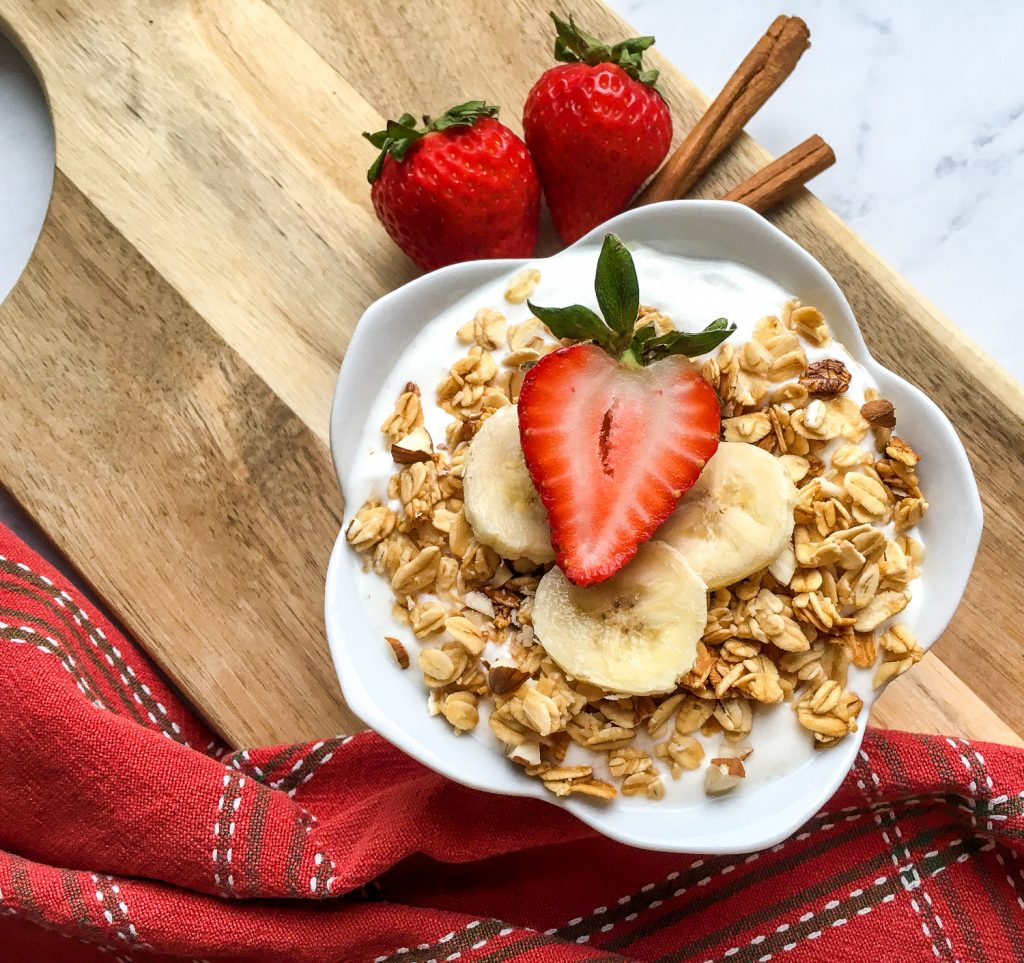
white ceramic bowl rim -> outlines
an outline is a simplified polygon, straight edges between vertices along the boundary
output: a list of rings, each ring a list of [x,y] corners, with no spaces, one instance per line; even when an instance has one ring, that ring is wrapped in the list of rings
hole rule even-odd
[[[722,853],[748,852],[770,846],[791,834],[829,799],[854,762],[865,728],[798,770],[751,792],[710,800],[696,810],[618,799],[607,803],[574,797],[556,799],[506,761],[496,743],[493,748],[471,739],[453,739],[448,729],[427,718],[421,689],[417,705],[409,707],[409,683],[362,621],[355,574],[360,563],[341,533],[333,551],[327,575],[325,618],[331,653],[347,703],[373,729],[424,764],[467,786],[498,793],[540,798],[563,807],[604,834],[628,844],[664,851]],[[922,524],[928,555],[920,584],[928,605],[920,607],[914,628],[923,647],[928,648],[948,626],[965,589],[983,528],[981,503],[967,456],[951,423],[927,396],[871,358],[849,305],[835,281],[814,258],[758,214],[739,204],[720,201],[671,201],[623,213],[580,239],[571,248],[593,247],[595,255],[605,233],[615,231],[626,243],[641,242],[678,254],[729,259],[759,271],[824,311],[837,338],[866,369],[898,410],[901,430],[924,457],[931,510]],[[525,264],[558,261],[552,258],[469,262],[444,268],[415,280],[376,301],[361,317],[344,359],[332,407],[331,448],[347,508],[360,502],[366,493],[346,491],[346,480],[368,407],[381,381],[420,327],[413,319],[431,317],[486,283],[509,276]]]

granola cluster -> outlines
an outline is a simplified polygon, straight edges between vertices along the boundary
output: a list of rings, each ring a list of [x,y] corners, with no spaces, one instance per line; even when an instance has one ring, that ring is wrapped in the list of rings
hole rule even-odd
[[[469,349],[436,388],[436,403],[452,417],[441,444],[423,443],[423,409],[419,387],[409,383],[381,428],[397,459],[386,503],[373,496],[358,510],[347,530],[348,541],[392,587],[395,615],[423,644],[415,659],[428,692],[428,713],[444,718],[457,736],[485,722],[514,763],[556,795],[664,797],[665,780],[704,767],[704,787],[709,796],[728,792],[742,781],[757,708],[788,702],[817,747],[830,747],[857,729],[862,700],[847,686],[850,666],[873,670],[876,688],[909,669],[923,654],[910,630],[889,621],[907,606],[922,557],[922,546],[907,533],[928,509],[917,476],[918,454],[896,434],[892,405],[869,390],[861,407],[847,396],[852,374],[840,359],[827,357],[831,336],[820,310],[791,301],[779,317],[764,317],[746,344],[725,343],[701,368],[722,402],[724,440],[754,444],[778,457],[799,490],[793,542],[767,569],[709,595],[707,626],[693,667],[675,691],[660,697],[621,697],[564,675],[532,632],[533,595],[547,566],[504,559],[477,541],[463,511],[462,478],[468,444],[485,419],[505,405],[516,403],[526,367],[559,346],[536,318],[509,327],[500,312],[484,307],[457,332]],[[505,294],[510,303],[523,303],[540,278],[532,269],[513,278]],[[638,321],[670,331],[671,321],[653,309],[642,307]],[[386,639],[402,669],[412,662],[400,640]],[[718,753],[707,761],[699,736],[721,738]],[[590,764],[573,764],[567,758],[573,745],[589,752],[575,755]],[[807,346],[827,355],[810,362]]]

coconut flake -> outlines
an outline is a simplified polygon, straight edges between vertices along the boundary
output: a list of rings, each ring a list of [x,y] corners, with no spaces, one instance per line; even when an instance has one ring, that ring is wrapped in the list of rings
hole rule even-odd
[[[493,601],[481,592],[474,591],[470,591],[466,593],[464,600],[467,607],[492,619],[496,616]]]

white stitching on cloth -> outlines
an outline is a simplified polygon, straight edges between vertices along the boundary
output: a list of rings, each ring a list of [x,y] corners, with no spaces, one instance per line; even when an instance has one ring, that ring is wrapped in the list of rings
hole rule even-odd
[[[822,929],[813,931],[798,941],[786,944],[782,948],[783,952],[790,952],[805,941],[821,938],[826,929],[838,928],[849,923],[850,917],[840,917]],[[897,895],[890,893],[883,897],[876,906],[867,906],[859,908],[854,915],[859,916],[866,916],[879,906],[893,902]],[[828,902],[819,913],[836,909],[841,906],[841,901],[833,899]],[[771,934],[761,934],[749,941],[748,946],[758,945],[766,940]],[[730,958],[740,952],[743,947],[731,947],[720,959]],[[865,889],[859,888],[848,893],[847,899],[855,899],[863,895]],[[789,930],[793,924],[782,923],[772,932],[783,933]],[[935,878],[948,867],[942,866],[928,874],[928,878]],[[972,852],[966,852],[957,857],[956,863],[964,862],[971,857]],[[797,922],[807,922],[817,914],[805,912]],[[888,881],[889,877],[883,876],[873,880],[872,885],[879,886]],[[757,963],[767,963],[775,954],[768,953],[760,957]],[[964,839],[955,839],[947,845],[946,850],[963,843]],[[704,963],[715,963],[715,959],[709,959]],[[937,849],[933,854],[938,855]]]
[[[816,833],[834,828],[836,816],[843,813],[847,814],[843,821],[855,822],[868,814],[862,810],[858,812],[856,807],[848,807],[833,813],[819,812],[814,818],[826,818],[825,822],[811,830],[794,835],[767,850],[750,854],[741,861],[746,865],[758,860],[764,853],[778,853],[791,841],[804,841]],[[598,931],[602,934],[608,933],[622,922],[632,922],[643,912],[658,908],[667,900],[678,898],[688,891],[688,887],[680,887],[662,900],[655,900],[631,913],[619,921],[603,925]],[[619,898],[616,903],[624,907],[642,893],[651,891],[658,883],[649,883],[633,893]],[[662,882],[671,882],[680,876],[682,872],[688,872],[704,865],[705,860],[701,858],[694,861],[682,871],[674,871],[668,874]],[[582,922],[585,917],[578,917],[558,927],[545,931],[545,935],[551,935],[572,928]],[[714,876],[722,876],[733,872],[739,864],[738,860],[724,867]],[[589,917],[603,915],[609,907],[600,906],[590,912]],[[701,887],[708,885],[714,877],[709,875],[697,882],[694,886]]]
[[[90,694],[91,687],[84,675],[75,672],[77,664],[73,657],[68,653],[61,654],[62,645],[58,640],[48,636],[42,637],[49,646],[36,642],[31,639],[11,636],[6,641],[16,644],[25,644],[33,646],[43,653],[55,656],[65,670],[72,675],[78,689],[94,708],[104,710],[108,708],[97,693]],[[18,630],[34,635],[39,635],[33,628],[21,625]],[[13,628],[0,620],[0,629]]]
[[[886,805],[873,817],[879,828],[898,876],[907,894],[920,887],[924,896],[923,882],[898,825],[897,818],[891,805]],[[906,869],[912,873],[912,879],[909,884],[904,881],[903,872],[893,844],[883,823],[883,816],[887,816],[897,838],[902,846],[907,865]],[[922,932],[928,941],[934,956],[938,958],[940,953],[920,906],[915,898],[910,897],[909,902],[919,920]],[[881,793],[880,781],[865,750],[861,748],[857,753],[867,767],[876,792]],[[953,952],[952,943],[943,931],[944,937],[950,951]],[[932,907],[930,896],[926,902]],[[931,912],[933,920],[938,918]]]
[[[751,939],[745,946],[758,946],[775,933],[785,933],[793,926],[789,923],[781,923],[770,933],[759,934]],[[842,904],[840,900],[832,899],[818,913],[827,912],[839,908]],[[724,952],[721,959],[731,958],[744,948],[738,944]],[[848,917],[841,917],[829,924],[827,928],[836,928],[849,923]],[[806,912],[798,918],[797,923],[808,922],[818,914]],[[846,900],[859,898],[865,891],[861,888],[850,891]],[[820,938],[824,931],[820,929],[813,931],[802,939],[809,940]],[[882,886],[890,877],[883,876],[874,880],[872,886]],[[787,952],[799,945],[801,941],[785,944],[783,950]],[[867,915],[874,907],[868,906],[857,911],[857,915]],[[887,894],[880,903],[890,902],[895,899],[895,894]],[[767,954],[759,958],[762,961],[770,960],[774,954]],[[715,963],[715,958],[710,958],[704,963]]]
[[[242,752],[232,757],[230,765],[235,769],[241,771],[241,766],[240,759],[245,761],[256,778],[262,783],[265,779],[265,774],[260,767],[252,763],[249,750],[243,750]]]
[[[1016,850],[1011,850],[1010,854],[1014,862],[1017,866],[1017,872],[1023,882],[1024,880],[1024,867],[1021,867],[1020,863],[1020,859]],[[1024,796],[1023,792],[1020,796]]]
[[[89,874],[95,888],[95,898],[103,907],[102,914],[107,923],[112,927],[117,938],[140,949],[152,949],[151,945],[140,939],[136,928],[129,918],[129,909],[121,890],[120,885],[114,881],[114,877],[106,873],[103,877],[109,885],[110,898],[109,902],[100,888],[100,877],[96,874]],[[119,920],[115,923],[115,909]]]
[[[286,792],[289,797],[294,797],[298,789],[305,784],[327,763],[332,759],[336,750],[347,745],[361,733],[343,737],[337,747],[325,754],[301,780],[293,787]],[[298,772],[311,756],[321,749],[326,744],[326,740],[314,744],[305,755],[299,758],[285,775],[270,783],[270,788],[278,790],[286,778],[294,773]]]
[[[887,803],[872,802],[866,798],[867,812],[863,807],[851,806],[832,811],[821,810],[813,818],[833,819],[833,822],[826,822],[809,832],[805,832],[792,836],[764,852],[776,853],[792,841],[804,841],[816,832],[832,829],[841,816],[843,822],[853,822],[879,810],[891,810],[891,805]],[[625,905],[641,893],[649,891],[657,884],[649,883],[636,892],[619,898],[618,905]],[[583,917],[578,917],[558,927],[545,931],[545,935],[553,935],[561,930],[568,929],[582,922]],[[631,922],[642,912],[655,908],[663,902],[659,900],[625,917],[621,922]],[[899,801],[904,805],[924,801],[930,793],[921,796]],[[746,865],[756,860],[763,854],[759,852],[748,855],[743,861]],[[619,923],[608,923],[598,930],[603,934],[611,931]],[[699,859],[687,866],[686,871],[703,866],[704,859]],[[607,911],[607,907],[601,906],[593,910],[589,916],[601,915]],[[679,888],[667,898],[677,898],[686,892],[687,888]],[[734,870],[737,864],[729,864],[718,873],[724,875]],[[668,875],[663,882],[670,882],[681,874],[677,871]],[[706,877],[694,885],[703,886],[708,884],[712,877]],[[950,795],[943,790],[933,794],[942,796]],[[877,813],[874,818],[877,824],[878,818]]]
[[[973,793],[977,791],[977,784],[972,774],[970,762],[955,741],[951,738],[947,737],[945,741],[956,753],[965,769],[970,777],[969,787]],[[978,826],[977,814],[976,810],[977,802],[975,798],[965,796],[964,798],[967,805],[964,809],[968,812],[973,827],[977,830]]]
[[[494,935],[472,945],[469,951],[457,951],[443,958],[446,962],[460,959],[466,953],[478,950],[498,939],[502,939],[517,931],[532,933],[537,932],[530,927],[517,927],[505,926]],[[481,925],[485,920],[478,919],[471,922],[461,929],[454,930],[435,940],[433,944],[421,944],[416,947],[417,950],[426,950],[447,943],[461,933],[467,932]],[[373,963],[386,963],[396,957],[400,957],[410,952],[410,947],[401,947],[374,959]],[[425,961],[427,963],[438,963],[438,959]]]
[[[133,669],[127,664],[118,648],[108,641],[101,628],[92,624],[87,614],[67,591],[63,590],[50,596],[59,607],[70,612],[76,624],[85,629],[87,637],[92,645],[99,650],[109,664],[114,667],[113,661],[108,654],[104,653],[94,634],[108,644],[114,654],[122,663],[133,682],[127,680],[124,674],[120,674],[122,682],[130,690],[134,690],[133,681],[137,685],[137,678]],[[55,585],[50,579],[35,572],[26,564],[18,562],[16,566],[46,584],[49,588],[54,589]],[[169,718],[165,708],[158,701],[154,700],[157,707],[166,722],[176,735],[180,736],[181,732],[180,726]],[[163,727],[161,722],[148,711],[148,715],[153,724],[161,726],[161,730],[169,739],[170,736]],[[140,686],[147,696],[151,696],[150,690],[144,684]],[[135,691],[131,692],[137,702],[141,704],[141,700]],[[181,744],[191,748],[187,740],[180,739]],[[0,562],[11,561],[0,554]],[[67,603],[77,607],[77,614],[73,609],[69,609]]]
[[[58,934],[68,940],[72,939],[95,950],[101,954],[111,953],[118,949],[114,946],[92,941],[67,933]],[[0,915],[17,916],[19,911],[14,907],[2,905],[4,891],[0,890]],[[133,963],[132,957],[125,955],[123,956],[115,956],[115,963]],[[150,944],[140,942],[135,944],[141,948],[151,949]],[[102,903],[102,894],[97,890],[97,897]],[[92,875],[92,881],[98,882],[97,875]],[[116,934],[123,938],[122,933]],[[108,880],[113,878],[107,875]]]
[[[1006,872],[1006,878],[1013,890],[1020,908],[1024,910],[1024,900],[1017,888],[1017,885],[1010,872],[1007,870],[1005,862],[1001,854],[996,853],[996,859],[999,864]]]
[[[971,764],[966,754],[968,752],[972,754],[981,768],[985,780],[987,792],[986,799],[989,804],[985,829],[990,832],[994,831],[992,820],[1006,820],[1006,815],[992,814],[990,810],[991,805],[1008,801],[1008,797],[1004,795],[997,797],[992,796],[994,785],[991,777],[988,772],[984,758],[973,746],[969,741],[957,736],[957,740],[964,748],[964,752],[952,739],[947,737],[945,741],[956,751],[961,762],[971,778],[968,785],[973,793],[978,793],[978,787]],[[974,827],[978,828],[977,811],[977,800],[970,797],[963,797],[969,802],[971,819]]]
[[[335,873],[336,868],[334,860],[326,856],[322,851],[316,851],[314,857],[314,871],[309,880],[310,890],[312,894],[317,892],[319,870],[325,858],[329,866],[330,873],[324,884],[325,890],[325,894],[329,895],[330,891],[336,880]]]
[[[214,883],[227,895],[235,890],[235,882],[232,863],[237,814],[241,806],[246,781],[246,777],[230,770],[226,770],[223,777],[223,791],[219,799],[212,832],[214,843],[211,854],[214,871]],[[227,802],[228,791],[233,778],[237,775],[238,779],[234,798],[229,806]],[[227,822],[226,844],[220,840],[225,819]]]
[[[872,802],[866,798],[867,810],[858,806],[850,806],[833,811],[821,810],[812,818],[824,818],[838,821],[841,815],[843,822],[854,822],[874,812],[874,820],[878,822],[878,811],[892,811],[890,803]],[[810,837],[814,832],[825,831],[834,828],[835,822],[826,822],[811,831],[792,836],[764,852],[778,853],[789,841],[801,841]],[[901,806],[922,802],[930,795],[940,796],[955,795],[965,800],[969,798],[955,793],[949,793],[944,790],[899,801]],[[650,891],[656,884],[650,883],[634,893],[620,898],[617,903],[624,906],[642,892]],[[579,924],[584,919],[580,917],[544,932],[550,935]],[[660,905],[662,901],[657,901],[624,918],[623,922],[631,922],[642,912]],[[753,862],[763,854],[754,852],[744,859],[744,863]],[[607,911],[607,907],[601,906],[591,912],[591,916],[599,915]],[[606,933],[613,929],[617,923],[603,925],[599,932]],[[669,898],[677,898],[687,891],[684,887],[673,892]],[[705,861],[700,859],[689,865],[686,870],[700,867]],[[719,874],[724,875],[737,868],[734,864],[725,867]],[[669,882],[678,877],[680,872],[672,872],[663,881]],[[695,885],[700,886],[709,884],[711,877],[706,877]],[[857,781],[860,787],[865,789],[863,781]],[[877,775],[872,772],[873,779],[877,780]]]
[[[225,817],[223,814],[230,777],[227,773],[223,777],[223,784],[224,790],[219,799],[217,806],[217,815],[213,825],[212,832],[214,843],[211,854],[212,860],[214,867],[214,879],[215,883],[218,887],[222,887],[222,881],[219,869],[219,852],[218,848],[220,832],[220,820]]]

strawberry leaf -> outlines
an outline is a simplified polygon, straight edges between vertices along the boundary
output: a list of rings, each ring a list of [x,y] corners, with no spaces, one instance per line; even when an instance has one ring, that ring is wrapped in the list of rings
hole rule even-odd
[[[617,56],[624,52],[631,54],[639,54],[651,47],[655,41],[654,36],[640,36],[642,37],[630,38],[614,45],[611,49],[612,54]]]
[[[551,308],[538,306],[528,301],[528,306],[532,313],[548,327],[555,337],[583,341],[595,341],[604,347],[609,347],[614,342],[614,334],[596,313],[582,305],[573,305],[562,308]]]
[[[639,309],[639,287],[634,262],[629,252],[619,238],[609,233],[604,240],[597,264],[595,279],[595,293],[607,326],[627,340],[633,332]]]
[[[498,107],[490,105],[483,101],[469,101],[451,108],[435,120],[427,122],[427,132],[444,130],[454,126],[464,125],[471,126],[478,118],[495,116],[498,112]]]
[[[554,56],[557,61],[565,63],[584,63],[590,65],[613,63],[622,68],[631,78],[654,88],[658,75],[657,70],[643,71],[642,53],[655,43],[655,38],[651,36],[629,38],[611,46],[579,28],[570,14],[568,23],[551,11],[550,15],[556,27],[556,38],[554,44]]]
[[[556,26],[555,58],[561,62],[581,62],[594,64],[602,62],[606,59],[605,55],[610,49],[599,39],[583,31],[577,27],[571,15],[568,24],[551,11],[550,15]]]
[[[543,307],[527,302],[532,313],[545,324],[557,338],[579,341],[593,341],[622,363],[633,367],[645,365],[672,355],[696,356],[712,350],[733,334],[737,327],[723,318],[713,321],[701,332],[693,333],[674,331],[658,336],[654,324],[648,323],[636,328],[639,309],[639,286],[634,262],[628,250],[615,234],[606,234],[595,271],[595,292],[603,318],[586,306],[578,304],[560,308]]]
[[[655,338],[657,334],[655,326],[648,322],[636,330],[631,345],[631,349],[638,354],[644,343]]]
[[[424,136],[430,133],[443,131],[456,126],[472,126],[479,118],[496,116],[499,108],[482,101],[469,101],[451,108],[433,121],[425,117],[423,127],[417,127],[415,119],[411,114],[405,113],[396,120],[388,120],[384,130],[375,132],[364,132],[362,136],[381,152],[368,170],[368,181],[373,184],[380,175],[386,157],[390,154],[396,161],[401,162],[411,147]]]
[[[647,365],[663,358],[675,355],[683,355],[693,357],[704,354],[716,348],[736,331],[736,325],[723,318],[719,318],[709,324],[703,331],[694,333],[675,331],[653,338],[643,334],[649,326],[640,329],[634,337],[630,350],[639,358],[642,364]]]

